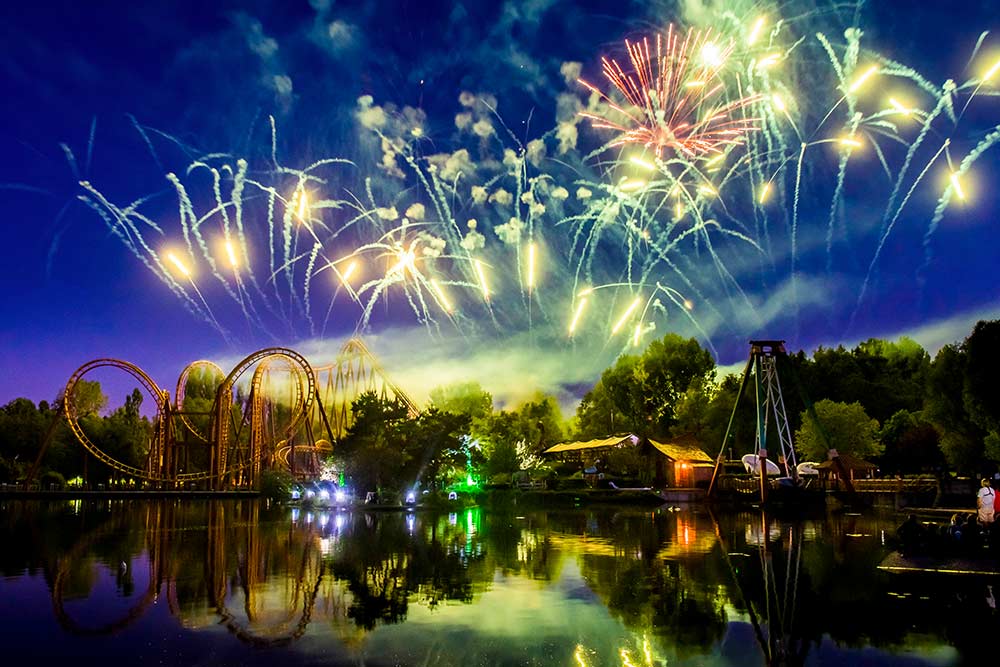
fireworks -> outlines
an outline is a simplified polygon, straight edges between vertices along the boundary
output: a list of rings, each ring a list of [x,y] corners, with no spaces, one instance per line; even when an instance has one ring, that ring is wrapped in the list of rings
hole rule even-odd
[[[359,98],[356,113],[366,159],[326,158],[297,168],[279,162],[276,123],[270,124],[270,161],[206,154],[166,174],[175,196],[174,209],[153,211],[149,197],[119,206],[86,181],[79,198],[100,215],[113,234],[195,314],[232,339],[246,329],[280,340],[324,335],[330,322],[361,332],[408,316],[432,330],[531,332],[533,340],[624,349],[642,344],[643,336],[666,323],[697,335],[711,347],[710,334],[728,324],[741,335],[773,321],[775,306],[762,302],[770,294],[785,293],[793,319],[801,303],[821,299],[798,289],[809,265],[833,274],[836,255],[849,249],[869,272],[858,288],[860,305],[886,242],[921,188],[938,188],[925,245],[950,203],[968,203],[971,166],[1000,136],[992,131],[952,160],[961,112],[955,103],[963,96],[966,108],[1000,70],[1000,62],[976,62],[982,77],[937,85],[861,44],[861,31],[853,27],[832,41],[820,30],[791,21],[721,10],[705,19],[713,29],[669,27],[653,37],[626,43],[627,65],[601,58],[608,92],[582,80],[558,96],[564,112],[556,127],[529,140],[501,130],[497,100],[486,94],[461,93],[453,138],[430,137],[424,112]],[[854,181],[871,193],[862,206],[885,205],[873,239],[847,227],[861,204],[844,196]],[[162,252],[145,237],[156,234],[173,249]]]
[[[682,38],[670,24],[664,37],[657,34],[652,51],[648,38],[637,44],[624,42],[633,71],[627,74],[614,59],[603,59],[603,74],[624,98],[624,103],[617,103],[595,86],[581,79],[580,83],[599,95],[607,103],[608,112],[605,116],[583,111],[581,115],[592,120],[595,128],[613,130],[619,134],[607,147],[635,144],[652,150],[658,159],[668,155],[688,159],[721,154],[726,147],[742,143],[746,134],[758,128],[759,119],[743,115],[757,100],[757,96],[749,96],[726,102],[723,94],[727,87],[721,76],[723,67],[733,50],[733,44],[723,46],[714,41],[711,31],[690,30]]]

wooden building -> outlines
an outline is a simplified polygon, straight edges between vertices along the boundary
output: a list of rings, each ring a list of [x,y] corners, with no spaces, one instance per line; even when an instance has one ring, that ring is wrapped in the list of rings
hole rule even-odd
[[[848,453],[839,454],[839,459],[850,476],[850,480],[861,479],[870,479],[874,478],[874,474],[877,469],[876,465]],[[815,467],[822,479],[838,479],[837,468],[832,460],[827,460]]]
[[[662,442],[630,434],[622,434],[600,439],[559,443],[547,449],[543,454],[560,461],[578,463],[582,469],[595,469],[599,474],[609,471],[610,462],[631,456],[635,469],[629,472],[647,483],[660,487],[691,488],[708,485],[715,461],[702,450],[696,439],[691,436],[683,436]]]

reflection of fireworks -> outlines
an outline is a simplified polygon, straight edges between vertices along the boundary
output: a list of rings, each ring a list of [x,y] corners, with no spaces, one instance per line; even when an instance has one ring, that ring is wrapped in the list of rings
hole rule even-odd
[[[617,104],[592,85],[582,80],[582,84],[608,102],[609,108],[626,118],[619,123],[605,116],[586,112],[581,115],[594,120],[594,127],[614,130],[620,134],[608,147],[638,144],[652,149],[658,159],[666,148],[676,155],[691,158],[721,154],[726,147],[740,144],[747,132],[756,129],[757,118],[735,116],[750,107],[758,99],[752,96],[719,103],[726,86],[719,75],[733,50],[733,45],[721,46],[711,40],[711,31],[690,30],[683,39],[670,24],[665,37],[656,35],[655,51],[651,53],[648,38],[640,44],[625,43],[634,72],[628,75],[615,60],[603,59],[604,75],[626,99],[631,108]]]
[[[524,144],[505,128],[491,96],[462,93],[450,150],[428,154],[446,142],[429,140],[423,111],[360,100],[356,111],[364,142],[378,153],[369,174],[344,159],[323,159],[298,170],[279,163],[273,124],[270,160],[259,164],[216,154],[196,158],[182,172],[167,174],[178,202],[172,229],[148,197],[120,207],[87,182],[80,197],[101,215],[113,233],[195,313],[234,339],[240,327],[218,314],[223,307],[238,308],[249,332],[266,331],[275,339],[323,334],[328,322],[349,320],[362,330],[377,325],[381,310],[401,303],[426,327],[488,328],[501,332],[529,331],[540,341],[590,338],[636,345],[670,314],[705,338],[723,321],[742,333],[769,322],[747,286],[765,284],[770,294],[790,285],[792,307],[799,307],[798,285],[807,259],[822,256],[830,273],[838,242],[863,256],[869,275],[858,281],[859,306],[889,235],[935,168],[947,168],[927,239],[952,202],[967,202],[976,190],[969,168],[1000,136],[993,131],[958,158],[959,98],[967,108],[979,91],[991,92],[1000,62],[962,83],[933,84],[911,69],[862,48],[860,29],[848,28],[839,44],[798,20],[739,15],[731,8],[707,18],[713,31],[667,29],[664,36],[627,45],[632,72],[605,58],[603,72],[621,97],[618,102],[588,83],[588,101],[576,89],[559,95],[558,127]],[[846,186],[853,177],[877,194],[872,172],[885,172],[889,193],[868,195],[862,206],[885,205],[874,238],[848,237]],[[590,154],[578,148],[580,118],[617,134]],[[823,220],[803,223],[804,195]],[[791,82],[807,78],[813,88],[799,92]],[[161,248],[145,235],[167,238],[173,245]],[[875,97],[876,83],[887,92],[884,101]]]

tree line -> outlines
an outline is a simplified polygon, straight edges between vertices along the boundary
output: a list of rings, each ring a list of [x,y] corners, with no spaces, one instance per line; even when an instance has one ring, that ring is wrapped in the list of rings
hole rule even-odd
[[[0,482],[22,481],[35,462],[47,435],[51,434],[39,474],[42,482],[62,484],[69,480],[90,478],[100,483],[112,482],[117,476],[110,469],[88,456],[71,431],[61,425],[63,396],[60,392],[53,403],[43,400],[37,404],[26,398],[17,398],[0,408]],[[80,425],[89,438],[115,459],[135,467],[144,468],[153,433],[153,424],[140,412],[144,397],[138,387],[125,396],[123,405],[114,409],[108,409],[108,399],[97,382],[82,380],[75,384],[74,403]]]
[[[695,339],[668,333],[638,353],[621,355],[584,395],[571,419],[564,418],[556,396],[539,393],[522,403],[497,409],[490,393],[474,381],[433,389],[427,409],[414,418],[400,401],[366,393],[353,402],[354,423],[332,454],[336,464],[365,489],[400,488],[419,479],[425,487],[441,488],[486,480],[503,480],[544,467],[541,451],[566,439],[594,439],[627,432],[660,440],[690,434],[714,457],[719,451],[741,382],[737,374],[718,377],[714,359]],[[835,448],[875,461],[886,474],[952,471],[968,475],[994,470],[1000,459],[1000,392],[993,380],[1000,372],[1000,321],[979,321],[965,341],[944,346],[933,358],[916,341],[870,339],[853,347],[819,348],[810,357],[801,351],[790,355],[782,377],[784,401],[800,459],[825,460],[827,445],[806,415],[805,396],[814,401],[816,411]],[[120,461],[143,468],[153,426],[140,412],[142,394],[135,389],[122,406],[111,411],[98,382],[79,382],[75,402],[83,427],[95,443]],[[0,408],[0,481],[18,481],[34,461],[55,412],[52,404],[19,398]],[[44,460],[44,470],[66,479],[82,475],[86,465],[82,449],[68,429],[58,429]],[[725,453],[735,457],[754,450],[755,415],[748,395],[744,409],[737,411]],[[188,400],[206,402],[209,394],[191,387]]]

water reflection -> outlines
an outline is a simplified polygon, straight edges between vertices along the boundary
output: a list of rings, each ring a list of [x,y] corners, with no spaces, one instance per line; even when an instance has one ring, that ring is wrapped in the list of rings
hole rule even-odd
[[[934,654],[937,665],[958,660],[954,648],[974,650],[969,618],[996,623],[964,588],[890,578],[875,567],[885,552],[882,538],[892,519],[844,515],[794,522],[754,513],[586,510],[539,512],[470,509],[446,514],[330,512],[272,508],[250,501],[184,503],[175,501],[92,503],[58,505],[10,502],[0,506],[0,523],[10,540],[0,555],[0,600],[40,573],[46,588],[22,596],[24,624],[50,613],[64,636],[78,637],[77,652],[103,636],[121,643],[232,641],[254,650],[239,657],[243,664],[272,662],[278,649],[287,664],[525,664],[655,666],[670,664],[852,664],[861,649],[871,665],[903,653]],[[0,605],[6,622],[15,610]]]

